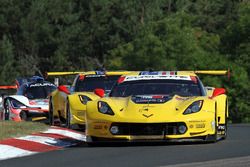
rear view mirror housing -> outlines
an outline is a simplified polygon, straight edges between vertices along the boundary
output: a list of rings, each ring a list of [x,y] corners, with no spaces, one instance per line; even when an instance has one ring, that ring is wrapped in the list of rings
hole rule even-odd
[[[214,90],[211,98],[213,98],[226,93],[226,89],[222,88],[215,88]]]
[[[104,98],[105,93],[104,89],[98,88],[97,87],[94,91],[95,94],[102,98],[103,96]]]
[[[68,88],[66,88],[68,87],[64,85],[60,85],[59,87],[58,85],[58,90],[67,94],[70,94],[70,92]]]

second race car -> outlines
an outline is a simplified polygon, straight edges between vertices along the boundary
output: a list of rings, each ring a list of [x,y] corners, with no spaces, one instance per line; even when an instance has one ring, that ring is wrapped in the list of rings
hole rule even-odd
[[[16,95],[11,95],[4,97],[3,102],[4,119],[7,120],[19,121],[24,120],[34,120],[39,118],[46,119],[48,116],[49,107],[48,98],[49,94],[56,89],[55,85],[47,81],[45,81],[43,77],[35,76],[34,76],[30,78],[20,78],[16,80],[17,87],[17,91]]]
[[[84,128],[85,126],[85,116],[86,106],[87,102],[98,99],[109,93],[112,87],[119,77],[130,72],[126,71],[90,71],[88,72],[80,72],[76,76],[72,85],[70,88],[63,85],[59,86],[57,90],[52,93],[50,97],[49,108],[49,119],[51,125],[60,124],[65,126],[68,128],[73,128],[77,127]],[[70,73],[63,73],[63,75],[72,74]],[[52,75],[57,75],[57,73],[52,73]],[[50,73],[47,74],[50,75]],[[94,92],[95,89],[95,94]]]
[[[1,93],[0,100],[0,120],[4,120],[5,119],[5,115],[4,111],[3,102],[5,97],[11,94],[14,94],[16,92],[17,86],[15,85],[3,85],[5,86],[0,86],[0,95]]]

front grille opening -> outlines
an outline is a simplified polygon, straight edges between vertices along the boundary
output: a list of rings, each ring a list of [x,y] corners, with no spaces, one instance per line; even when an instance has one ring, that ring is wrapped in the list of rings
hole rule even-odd
[[[179,131],[178,127],[182,125],[186,126],[185,123],[181,122],[177,122],[179,123],[112,123],[111,127],[113,126],[117,126],[119,130],[116,134],[112,134],[115,135],[135,135],[133,136],[140,135],[177,135],[181,134]]]

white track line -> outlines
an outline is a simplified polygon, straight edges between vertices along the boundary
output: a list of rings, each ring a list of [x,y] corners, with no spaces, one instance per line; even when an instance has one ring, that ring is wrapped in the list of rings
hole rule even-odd
[[[37,136],[29,135],[28,136],[20,137],[15,139],[19,139],[29,141],[35,142],[48,145],[52,145],[57,143],[57,140],[56,142],[55,138],[41,136]]]
[[[4,145],[0,144],[0,160],[2,160],[12,158],[20,157],[30,155],[37,153],[38,152],[34,152],[25,150],[11,146],[7,145]]]
[[[212,161],[197,162],[182,164],[171,165],[163,166],[161,167],[249,167],[250,165],[250,156],[245,156],[243,157],[229,158],[225,159],[211,160]]]
[[[75,139],[81,141],[86,141],[86,136],[82,134],[78,133],[73,133],[75,132],[59,129],[55,129],[51,128],[53,129],[49,129],[46,131],[41,133],[48,133],[61,135]]]

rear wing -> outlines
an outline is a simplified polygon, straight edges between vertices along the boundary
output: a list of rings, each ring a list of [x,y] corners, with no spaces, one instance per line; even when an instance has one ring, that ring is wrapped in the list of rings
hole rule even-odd
[[[1,93],[0,96],[2,99],[3,100],[6,95],[13,94],[14,93],[13,90],[17,89],[17,85],[3,85],[5,86],[0,86]],[[3,101],[0,102],[1,104],[2,102]]]
[[[7,85],[3,86],[0,86],[0,89],[6,90],[9,89],[17,89],[17,86],[16,85],[12,85],[8,86]]]
[[[230,80],[231,74],[230,69],[226,70],[199,70],[201,71],[197,70],[199,71],[193,71],[197,74],[201,74],[214,75],[227,75],[228,80]]]
[[[75,71],[71,72],[46,72],[45,74],[45,78],[48,78],[50,76],[55,76],[54,80],[54,84],[57,86],[59,86],[59,77],[61,76],[76,75],[80,74],[84,74],[84,72],[78,71]]]
[[[75,71],[73,72],[47,72],[46,75],[49,76],[58,76],[73,75],[81,74],[86,75],[105,75],[103,74],[108,75],[125,75],[130,73],[133,71],[85,71],[87,72],[79,71]]]
[[[75,71],[73,72],[48,72],[47,71],[46,76],[61,76],[70,75],[74,75],[82,73],[83,73],[85,72]]]
[[[100,71],[96,70],[98,71],[87,71],[85,72],[81,71],[65,72],[47,72],[45,75],[46,77],[51,76],[57,76],[54,79],[54,84],[57,86],[59,86],[59,78],[57,78],[61,76],[76,75],[80,74],[85,75],[104,75],[111,76],[118,75],[122,76],[120,75],[125,75],[131,73],[131,71]]]
[[[183,72],[186,73],[184,72],[193,73],[199,75],[199,74],[212,75],[227,75],[228,79],[230,79],[231,73],[230,74],[230,69],[226,70],[202,70],[188,71],[178,71],[179,73]]]
[[[199,74],[215,75],[230,75],[230,70],[197,70],[199,71],[194,71],[194,73]]]

